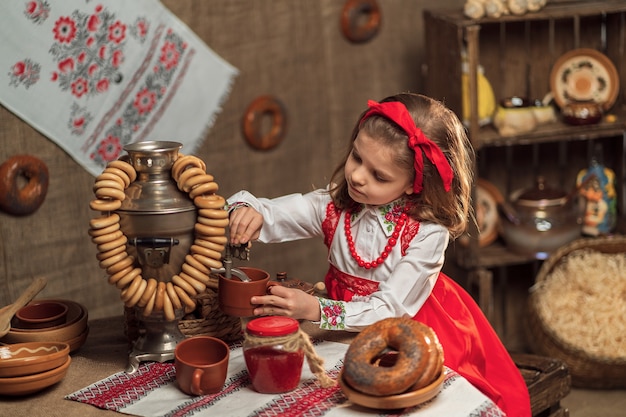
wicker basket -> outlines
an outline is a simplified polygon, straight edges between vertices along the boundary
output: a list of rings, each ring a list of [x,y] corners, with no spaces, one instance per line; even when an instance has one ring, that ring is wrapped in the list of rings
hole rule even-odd
[[[217,277],[210,276],[210,284],[204,292],[193,297],[197,302],[197,306],[195,310],[182,318],[179,322],[178,326],[182,333],[187,337],[199,335],[203,335],[216,337],[227,342],[240,340],[243,336],[242,329],[242,323],[240,318],[224,314],[219,308],[217,290],[218,281]],[[138,323],[134,309],[125,308],[125,333],[131,345],[138,336]]]
[[[560,337],[557,330],[549,328],[543,320],[538,311],[540,286],[535,285],[529,296],[528,333],[530,345],[536,353],[560,359],[567,364],[570,371],[573,386],[584,388],[607,389],[626,387],[626,358],[607,358],[592,354],[570,344]],[[626,252],[626,236],[615,236],[611,237],[604,237],[579,239],[561,248],[549,257],[542,265],[536,277],[536,285],[550,278],[550,273],[572,252],[581,249],[587,249],[609,254]],[[585,313],[580,311],[563,312],[563,314],[577,315]]]

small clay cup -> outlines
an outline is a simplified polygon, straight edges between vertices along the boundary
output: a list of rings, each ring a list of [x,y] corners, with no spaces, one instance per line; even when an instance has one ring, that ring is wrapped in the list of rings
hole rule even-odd
[[[52,301],[43,301],[39,302],[33,302],[23,307],[17,311],[16,316],[19,326],[25,329],[41,329],[54,327],[65,323],[68,312],[68,306],[62,302]]]
[[[189,395],[204,395],[217,393],[221,391],[226,380],[230,351],[228,345],[223,341],[217,338],[209,336],[193,336],[178,343],[175,349],[175,366],[176,380],[180,390]]]
[[[269,280],[270,276],[268,272],[260,269],[248,267],[242,267],[238,268],[247,275],[252,280],[249,282],[241,281],[238,277],[226,278],[222,275],[219,276],[218,298],[220,310],[225,314],[238,317],[250,317],[254,315],[253,311],[255,307],[250,301],[253,296],[261,296],[267,294],[267,289],[274,285],[280,285],[280,283]]]

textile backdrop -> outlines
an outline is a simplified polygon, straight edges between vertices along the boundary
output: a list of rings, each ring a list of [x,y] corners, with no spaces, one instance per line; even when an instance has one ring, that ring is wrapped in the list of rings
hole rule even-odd
[[[365,108],[367,99],[378,99],[402,91],[419,91],[422,37],[422,9],[425,3],[408,0],[380,1],[382,21],[379,34],[367,43],[356,44],[347,40],[340,30],[340,18],[344,2],[333,0],[267,0],[251,2],[247,0],[163,0],[163,4],[184,22],[219,56],[240,71],[212,127],[198,146],[196,154],[207,162],[207,171],[213,174],[220,186],[219,193],[225,196],[242,189],[270,197],[324,186],[345,148],[347,139],[359,113]],[[14,301],[36,275],[48,277],[48,286],[38,297],[68,298],[84,304],[93,318],[121,314],[123,309],[118,290],[107,283],[95,257],[96,251],[87,234],[94,177],[57,145],[5,108],[0,107],[0,163],[17,154],[30,154],[43,160],[50,170],[50,184],[46,199],[37,212],[21,218],[0,212],[0,306]],[[276,245],[253,245],[249,265],[265,269],[271,273],[287,271],[290,276],[314,282],[322,280],[327,267],[325,248],[320,240]],[[286,109],[287,131],[282,143],[267,152],[250,147],[242,136],[241,123],[245,110],[254,99],[267,94],[277,97]],[[149,140],[183,140],[170,132],[164,135],[157,129],[150,134]],[[443,0],[436,7],[462,7],[463,0]],[[0,70],[7,71],[13,65],[0,56]],[[214,81],[207,76],[207,84]]]

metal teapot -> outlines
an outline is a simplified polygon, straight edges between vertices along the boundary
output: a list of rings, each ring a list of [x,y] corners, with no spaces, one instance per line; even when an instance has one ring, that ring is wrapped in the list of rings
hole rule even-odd
[[[500,205],[501,217],[501,234],[507,246],[511,251],[541,259],[547,258],[551,252],[581,236],[582,221],[581,216],[581,208],[577,201],[577,188],[570,193],[547,186],[544,176],[539,176],[536,180],[535,187],[516,191],[511,196],[509,201]]]

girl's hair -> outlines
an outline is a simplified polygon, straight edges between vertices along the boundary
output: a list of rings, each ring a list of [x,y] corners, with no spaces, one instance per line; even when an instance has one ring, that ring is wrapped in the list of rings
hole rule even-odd
[[[436,168],[427,157],[423,155],[423,191],[406,196],[413,203],[409,215],[419,221],[431,221],[442,225],[448,229],[452,238],[456,238],[466,230],[469,219],[474,217],[471,205],[471,197],[474,167],[474,152],[468,138],[464,127],[456,115],[442,103],[426,96],[412,93],[403,93],[386,98],[382,102],[398,101],[404,104],[416,125],[432,141],[440,148],[451,166],[454,176],[450,191],[446,192],[441,178]],[[334,203],[339,209],[353,208],[356,203],[350,198],[344,172],[344,167],[352,150],[353,143],[361,129],[384,146],[396,148],[397,165],[404,168],[410,173],[412,182],[415,175],[414,163],[415,152],[407,145],[408,135],[397,125],[388,119],[378,115],[374,115],[361,122],[366,109],[360,116],[352,133],[348,149],[343,159],[334,171],[331,179],[332,187],[330,191]]]

